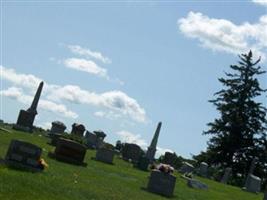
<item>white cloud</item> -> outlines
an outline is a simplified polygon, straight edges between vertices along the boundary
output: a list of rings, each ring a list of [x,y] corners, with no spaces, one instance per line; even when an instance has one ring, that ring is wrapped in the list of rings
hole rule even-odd
[[[30,92],[34,92],[36,91],[39,84],[43,80],[31,74],[27,74],[17,73],[14,69],[3,67],[5,66],[0,65],[1,77],[1,79],[6,80],[12,83],[16,86],[17,86],[29,89],[32,91]],[[54,85],[48,84],[44,81],[43,93],[49,91],[50,91],[57,87],[58,86]]]
[[[140,134],[136,134],[123,130],[116,133],[116,134],[120,136],[120,138],[122,141],[123,142],[129,143],[133,143],[138,145],[142,147],[142,148],[146,148],[148,145],[148,143],[142,138]]]
[[[62,115],[63,116],[71,118],[77,118],[78,116],[75,112],[68,110],[65,105],[61,104],[58,104],[51,101],[40,99],[38,106],[38,108],[51,112]],[[11,87],[6,90],[4,90],[0,91],[0,95],[8,97],[16,100],[22,103],[30,106],[31,102],[32,104],[33,96],[31,96],[23,94],[23,90],[20,88],[15,87]]]
[[[127,116],[128,116],[134,120],[140,122],[147,122],[147,119],[145,111],[138,103],[136,100],[130,97],[126,94],[120,91],[111,91],[100,94],[81,89],[79,86],[71,85],[65,85],[67,86],[60,87],[51,92],[51,94],[47,98],[59,101],[64,100],[75,103],[80,104],[85,104],[103,107]]]
[[[112,111],[104,112],[106,111],[98,111],[94,113],[94,116],[101,118],[105,118],[111,120],[117,119],[122,117],[123,116],[119,114]]]
[[[253,24],[246,22],[240,25],[237,25],[232,22],[228,20],[222,19],[209,18],[201,13],[189,12],[188,16],[178,20],[178,25],[181,32],[186,36],[190,38],[194,38],[198,39],[203,47],[209,48],[216,51],[222,51],[235,54],[246,53],[251,49],[256,56],[261,56],[263,59],[266,58],[267,40],[267,15],[261,16],[258,22]]]
[[[260,5],[265,6],[267,7],[267,0],[252,0],[252,2],[253,2]]]
[[[66,67],[74,69],[85,72],[92,74],[94,74],[99,76],[108,78],[107,74],[107,70],[98,66],[97,64],[90,60],[83,59],[77,58],[69,58],[64,60],[64,64]]]
[[[159,147],[157,147],[157,149],[156,153],[158,157],[165,154],[165,152],[169,152],[173,153],[174,152],[170,149],[167,149]]]
[[[108,112],[114,116],[121,115],[127,116],[136,121],[146,123],[147,119],[145,110],[139,105],[137,101],[129,96],[123,92],[119,91],[110,91],[103,93],[98,94],[90,91],[81,89],[79,86],[73,85],[67,85],[63,86],[57,85],[53,85],[46,82],[44,84],[44,93],[42,93],[42,96],[50,100],[39,104],[46,108],[48,111],[50,107],[56,110],[60,113],[64,113],[64,116],[75,116],[75,114],[71,112],[67,112],[67,108],[62,104],[51,104],[54,102],[60,102],[64,100],[74,103],[83,104],[102,107],[108,109]],[[12,69],[7,68],[0,66],[2,73],[2,78],[12,83],[16,86],[25,88],[30,89],[35,92],[41,80],[41,79],[33,75],[29,74],[21,74]],[[18,93],[20,91],[12,89],[14,94],[14,92]]]
[[[69,45],[67,46],[71,51],[71,52],[78,55],[83,56],[91,57],[97,60],[99,60],[104,63],[111,63],[111,60],[107,57],[103,56],[102,53],[93,51],[89,50],[91,49],[84,48],[78,45]]]
[[[36,125],[38,126],[36,127],[40,127],[46,130],[50,129],[51,127],[51,122],[44,122]]]
[[[123,130],[116,133],[120,138],[122,142],[131,143],[133,143],[139,145],[142,149],[147,150],[147,148],[149,145],[141,136],[140,134],[135,134],[128,131]],[[155,157],[158,158],[160,156],[165,154],[165,152],[173,152],[172,150],[164,148],[158,147],[157,148],[157,149]]]

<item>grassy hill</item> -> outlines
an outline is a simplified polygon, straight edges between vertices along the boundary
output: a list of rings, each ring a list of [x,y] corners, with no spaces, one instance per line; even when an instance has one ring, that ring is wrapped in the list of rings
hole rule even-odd
[[[81,167],[60,162],[49,158],[46,153],[53,151],[53,147],[47,144],[49,138],[36,134],[30,134],[12,130],[10,133],[0,130],[0,158],[4,158],[11,139],[19,139],[33,143],[43,148],[42,156],[49,165],[49,168],[40,173],[34,173],[21,171],[10,169],[0,165],[0,199],[3,200],[46,200],[50,199],[65,200],[140,200],[156,200],[169,199],[149,192],[141,188],[145,188],[148,180],[149,172],[140,171],[132,167],[132,165],[116,157],[113,165],[106,164],[90,159],[95,155],[95,151],[91,150],[87,151],[85,162],[87,162],[87,167]],[[190,188],[186,185],[186,181],[180,178],[180,174],[176,174],[177,181],[173,199],[182,200],[263,200],[263,194],[253,194],[243,191],[239,188],[225,185],[210,180],[198,178],[209,185],[209,191],[204,191]]]

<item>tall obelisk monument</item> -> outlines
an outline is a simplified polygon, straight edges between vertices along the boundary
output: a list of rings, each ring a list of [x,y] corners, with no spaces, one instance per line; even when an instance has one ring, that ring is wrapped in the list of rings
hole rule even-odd
[[[45,83],[41,82],[38,87],[37,91],[35,95],[32,103],[30,107],[26,110],[20,110],[16,125],[13,126],[14,129],[23,130],[23,131],[32,132],[33,127],[33,123],[36,115],[38,114],[37,109],[38,104],[41,94],[43,86],[43,84]]]
[[[151,164],[152,163],[154,159],[156,151],[157,144],[160,131],[162,123],[163,122],[159,122],[157,126],[157,128],[153,138],[149,147],[148,148],[147,153],[146,151],[146,156],[149,160]]]

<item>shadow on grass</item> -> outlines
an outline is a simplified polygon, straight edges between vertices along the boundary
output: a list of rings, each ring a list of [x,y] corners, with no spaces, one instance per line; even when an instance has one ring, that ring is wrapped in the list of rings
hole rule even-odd
[[[177,196],[176,195],[168,196],[163,195],[158,193],[153,192],[149,190],[148,189],[148,188],[142,186],[140,189],[149,193],[152,193],[166,198],[171,199],[177,199]]]

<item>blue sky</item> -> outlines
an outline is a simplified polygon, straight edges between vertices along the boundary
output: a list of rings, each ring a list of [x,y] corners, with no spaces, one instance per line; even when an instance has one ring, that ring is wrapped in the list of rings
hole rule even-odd
[[[203,136],[202,132],[207,129],[206,124],[214,119],[218,114],[215,109],[208,101],[221,87],[217,79],[222,76],[224,71],[229,71],[229,65],[237,63],[237,54],[253,49],[256,55],[263,58],[262,65],[266,70],[267,48],[267,1],[254,1],[226,2],[207,1],[131,2],[103,2],[39,1],[38,3],[29,1],[2,1],[1,24],[1,46],[2,50],[1,69],[1,99],[2,103],[1,118],[9,122],[15,122],[20,109],[27,109],[40,80],[46,81],[35,124],[50,129],[51,122],[57,120],[64,122],[70,131],[73,122],[83,123],[89,131],[101,129],[107,133],[107,141],[113,143],[117,140],[139,143],[144,149],[149,144],[159,121],[163,123],[158,145],[158,155],[169,149],[187,158],[205,149],[208,136]],[[267,88],[266,75],[260,78],[262,86]],[[266,105],[266,98],[258,99]]]

